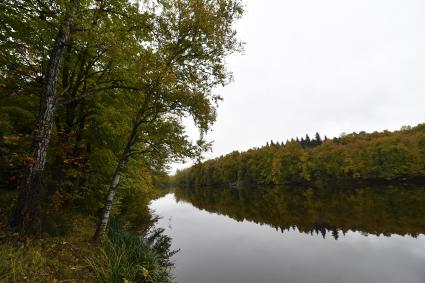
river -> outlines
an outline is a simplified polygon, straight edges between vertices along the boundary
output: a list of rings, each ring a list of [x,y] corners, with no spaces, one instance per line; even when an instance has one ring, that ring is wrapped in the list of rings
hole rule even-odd
[[[175,263],[174,274],[177,282],[182,283],[276,283],[280,282],[295,283],[425,283],[425,190],[396,189],[366,189],[326,192],[309,189],[287,191],[276,189],[222,190],[176,191],[152,202],[149,207],[161,218],[158,223],[173,240],[173,248],[181,250],[173,258]]]

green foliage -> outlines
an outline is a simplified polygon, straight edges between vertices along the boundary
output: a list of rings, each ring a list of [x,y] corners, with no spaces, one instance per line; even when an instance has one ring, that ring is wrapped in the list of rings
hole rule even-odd
[[[420,180],[425,178],[424,138],[425,132],[423,124],[414,127],[398,131],[367,134],[363,132],[358,134],[354,133],[330,140],[322,141],[319,134],[312,140],[307,136],[305,140],[289,141],[284,144],[272,143],[260,148],[256,148],[240,153],[233,153],[196,165],[191,168],[177,172],[173,182],[179,187],[227,187],[234,184],[247,184],[252,185],[293,183],[297,184],[314,182],[333,181],[386,181],[401,182]]]
[[[41,186],[27,186],[34,197],[25,207],[35,206],[37,214],[29,220],[39,236],[67,237],[78,225],[78,214],[93,217],[99,213],[118,163],[124,156],[126,161],[112,213],[136,229],[144,230],[152,223],[147,206],[148,200],[159,193],[153,189],[166,183],[162,179],[169,163],[198,155],[210,145],[201,138],[215,121],[217,104],[221,97],[212,91],[217,86],[230,83],[231,75],[226,68],[225,61],[227,55],[241,50],[241,44],[237,38],[233,23],[244,13],[239,0],[207,0],[151,1],[108,0],[55,1],[4,0],[0,2],[0,190],[17,190],[19,180],[30,172],[31,164],[41,164]],[[168,277],[169,240],[156,231],[141,240],[111,225],[110,235],[111,239],[103,251],[109,258],[98,257],[113,274],[101,275],[108,282],[125,279],[146,282],[166,282]],[[54,116],[54,125],[38,112],[43,109],[46,77],[50,70],[49,58],[57,58],[58,76],[50,76],[55,90],[50,94],[57,102],[55,108],[49,112]],[[48,148],[46,165],[36,162],[37,156],[28,154],[30,146],[40,139],[34,131],[34,126],[44,121],[53,134],[46,136],[42,143],[44,150]],[[190,141],[183,123],[184,117],[191,117],[200,131],[200,141]],[[52,57],[57,34],[67,35],[63,51]],[[127,257],[127,268],[120,264],[121,257]],[[23,262],[31,257],[18,253]]]
[[[170,269],[173,265],[169,258],[177,251],[170,251],[171,243],[171,239],[162,234],[163,230],[151,230],[140,236],[128,233],[117,220],[111,219],[108,226],[108,233],[107,238],[96,257],[87,260],[88,263],[95,275],[97,282],[115,282],[120,283],[128,280],[131,282],[172,282],[172,278],[170,273]]]
[[[237,0],[200,1],[196,0],[135,2],[126,0],[108,0],[104,1],[80,0],[74,16],[69,41],[64,51],[56,85],[57,107],[42,184],[43,190],[38,200],[39,211],[44,211],[38,217],[37,226],[53,234],[64,234],[72,225],[72,220],[59,211],[72,210],[97,215],[101,209],[116,166],[130,140],[134,137],[120,184],[113,215],[128,214],[128,220],[136,221],[140,226],[147,209],[140,209],[140,216],[136,217],[135,199],[145,204],[154,194],[155,180],[165,172],[169,163],[197,155],[209,146],[205,141],[193,141],[187,136],[182,117],[191,117],[202,133],[208,131],[215,119],[215,109],[220,98],[212,89],[230,82],[232,76],[225,67],[225,56],[241,50],[241,44],[235,34],[234,23],[242,14],[242,4]],[[27,167],[32,161],[28,154],[34,127],[37,121],[44,75],[56,35],[70,16],[70,1],[49,1],[7,0],[0,2],[0,189],[15,190]],[[69,227],[59,227],[55,223],[69,223]]]

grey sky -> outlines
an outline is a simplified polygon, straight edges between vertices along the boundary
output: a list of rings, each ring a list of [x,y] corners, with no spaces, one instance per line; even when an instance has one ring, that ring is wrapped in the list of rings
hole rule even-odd
[[[245,0],[246,14],[237,24],[240,38],[246,43],[244,55],[236,55],[229,58],[229,69],[233,71],[235,80],[232,84],[216,91],[225,97],[218,110],[218,119],[208,138],[214,141],[213,152],[204,155],[207,159],[238,150],[245,150],[265,144],[268,140],[281,141],[306,134],[313,135],[316,131],[329,137],[337,136],[343,132],[385,130],[393,130],[405,125],[415,125],[425,121],[425,1],[421,0],[277,0]],[[195,135],[196,131],[190,128],[189,132]]]

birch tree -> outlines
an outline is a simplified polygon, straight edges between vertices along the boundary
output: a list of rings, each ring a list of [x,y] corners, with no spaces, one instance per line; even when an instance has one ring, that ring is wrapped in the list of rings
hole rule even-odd
[[[57,104],[56,83],[61,67],[65,47],[68,43],[74,23],[74,18],[79,8],[79,0],[72,0],[62,7],[63,11],[62,17],[59,21],[56,35],[53,41],[48,60],[47,66],[44,71],[41,85],[40,102],[39,111],[28,159],[28,164],[24,176],[20,185],[20,190],[15,213],[12,220],[12,226],[20,226],[25,231],[34,216],[34,206],[31,204],[36,201],[37,194],[40,189],[42,174],[45,166],[47,151],[50,139],[53,122]],[[33,13],[39,13],[41,18],[46,16],[43,13],[44,9],[43,5],[26,9],[25,5],[30,4],[25,1],[18,1],[14,3],[8,0],[7,4],[17,7],[17,10],[27,10],[30,19]],[[13,28],[4,23],[4,26],[13,32]]]
[[[225,60],[226,56],[241,49],[241,44],[237,39],[233,24],[241,15],[243,10],[239,1],[227,0],[201,1],[197,0],[180,0],[178,1],[158,1],[155,5],[155,24],[153,41],[139,60],[145,63],[140,65],[144,70],[137,79],[138,91],[142,99],[132,124],[132,130],[128,138],[128,142],[120,157],[108,191],[103,212],[93,239],[98,240],[105,231],[111,211],[121,176],[130,157],[136,154],[142,154],[145,159],[154,164],[163,165],[170,161],[194,155],[204,143],[192,143],[185,134],[182,117],[191,116],[202,134],[206,133],[215,120],[215,107],[221,97],[213,93],[213,89],[219,85],[225,85],[230,82],[231,74],[225,69]],[[155,152],[149,158],[145,157],[147,152]]]
[[[39,106],[33,138],[26,161],[27,165],[19,186],[19,194],[11,224],[22,231],[29,231],[37,215],[36,208],[43,200],[39,199],[43,186],[43,178],[53,126],[59,110],[65,108],[65,131],[72,122],[76,106],[84,101],[87,96],[114,90],[133,88],[127,84],[126,76],[130,77],[126,62],[133,59],[138,47],[146,38],[149,33],[148,11],[139,9],[139,5],[130,1],[118,0],[85,1],[81,0],[57,1],[41,1],[20,0],[1,2],[2,13],[0,41],[4,64],[0,70],[3,88],[12,95],[22,93],[39,97]],[[56,127],[60,127],[59,119],[56,119]],[[14,84],[8,84],[12,79]]]

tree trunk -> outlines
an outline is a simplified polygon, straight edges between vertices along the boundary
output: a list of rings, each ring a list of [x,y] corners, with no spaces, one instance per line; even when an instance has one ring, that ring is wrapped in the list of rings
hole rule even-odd
[[[11,226],[23,232],[28,232],[36,215],[36,208],[38,205],[38,196],[40,196],[42,176],[45,166],[47,152],[51,136],[51,132],[55,116],[57,103],[56,88],[57,77],[60,70],[64,49],[69,39],[72,20],[78,5],[78,0],[72,0],[70,17],[67,18],[58,33],[55,39],[44,78],[40,101],[40,107],[35,132],[34,132],[29,156],[27,160],[28,164],[24,175],[19,187],[19,193],[14,213],[11,220]]]
[[[122,172],[125,167],[132,150],[133,145],[135,144],[137,133],[138,128],[140,125],[140,123],[135,123],[134,125],[127,144],[125,149],[121,156],[120,160],[115,170],[109,190],[106,199],[105,203],[100,220],[98,223],[96,231],[93,237],[93,241],[99,241],[104,234],[108,223],[113,204],[113,202],[119,183]]]
[[[120,160],[120,161],[115,171],[109,190],[105,203],[101,217],[94,236],[93,238],[96,242],[97,241],[102,237],[106,230],[113,204],[113,201],[116,194],[117,189],[123,169],[125,168],[126,160]]]

